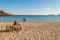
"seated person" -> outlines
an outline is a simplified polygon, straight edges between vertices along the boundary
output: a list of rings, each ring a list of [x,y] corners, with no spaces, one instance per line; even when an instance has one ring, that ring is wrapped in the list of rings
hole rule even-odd
[[[17,29],[21,30],[21,25],[18,23],[17,23],[16,19],[13,23],[12,27],[14,28],[12,29]]]

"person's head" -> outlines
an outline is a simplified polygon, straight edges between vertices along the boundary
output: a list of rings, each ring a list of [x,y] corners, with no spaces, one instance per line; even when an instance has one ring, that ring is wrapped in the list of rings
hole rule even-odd
[[[15,19],[14,22],[17,22]]]
[[[14,20],[14,24],[18,23],[16,22],[18,21]]]

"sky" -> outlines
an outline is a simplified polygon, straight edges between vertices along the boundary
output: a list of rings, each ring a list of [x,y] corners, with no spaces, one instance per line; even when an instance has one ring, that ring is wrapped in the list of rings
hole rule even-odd
[[[60,0],[0,0],[0,10],[3,10],[7,12],[11,13],[15,15],[43,15],[54,14],[55,15],[60,14]]]

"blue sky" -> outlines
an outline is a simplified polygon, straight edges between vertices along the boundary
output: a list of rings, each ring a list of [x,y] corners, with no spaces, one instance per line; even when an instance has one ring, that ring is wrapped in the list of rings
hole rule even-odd
[[[60,0],[0,0],[0,8],[1,10],[5,10],[7,12],[11,13],[15,15],[43,15],[52,14],[56,14],[54,15],[60,14]]]

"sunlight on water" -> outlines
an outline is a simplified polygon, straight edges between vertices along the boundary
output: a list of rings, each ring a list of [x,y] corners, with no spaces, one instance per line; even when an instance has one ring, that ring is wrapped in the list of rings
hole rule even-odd
[[[22,22],[23,20],[23,18],[25,18],[27,22],[60,22],[60,16],[45,16],[39,15],[41,16],[37,15],[17,15],[13,16],[0,16],[0,22],[11,22],[15,20],[19,21],[17,22]]]

